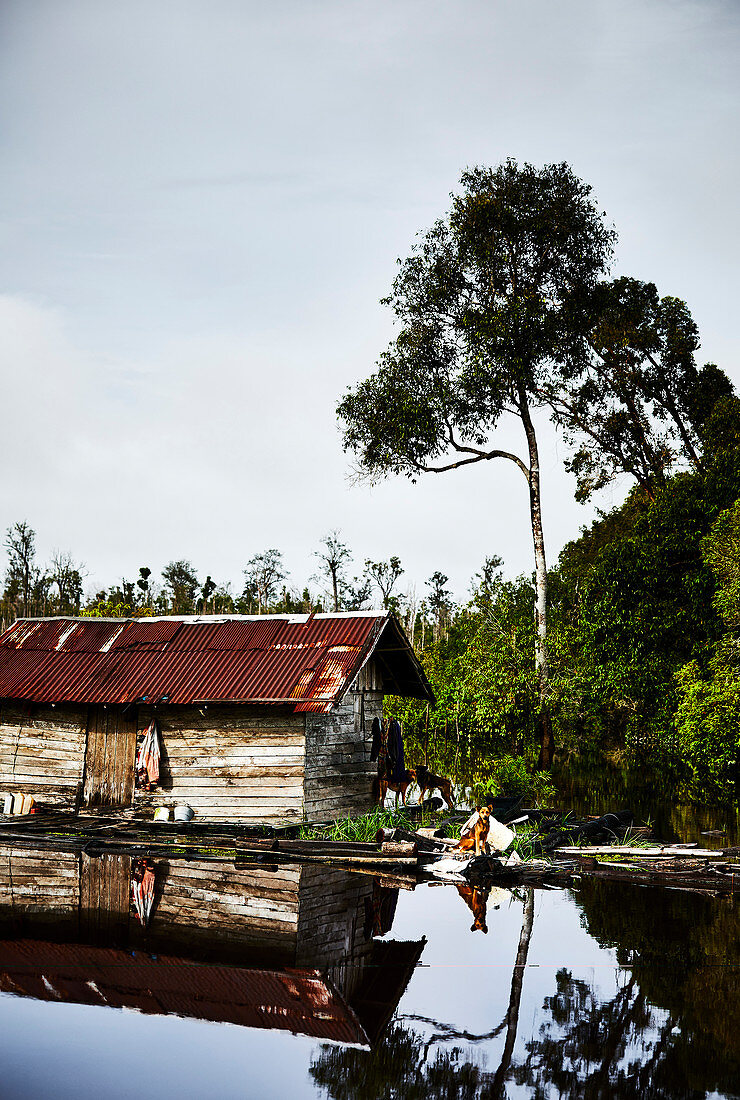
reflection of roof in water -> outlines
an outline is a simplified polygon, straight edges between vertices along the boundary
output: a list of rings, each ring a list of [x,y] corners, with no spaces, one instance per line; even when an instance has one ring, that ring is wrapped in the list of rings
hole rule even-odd
[[[337,1043],[369,1046],[368,1038],[354,1011],[318,970],[260,970],[202,964],[166,956],[157,957],[111,948],[22,940],[0,940],[0,991],[41,1000],[133,1009],[146,1014],[171,1015],[251,1027],[283,1030]]]

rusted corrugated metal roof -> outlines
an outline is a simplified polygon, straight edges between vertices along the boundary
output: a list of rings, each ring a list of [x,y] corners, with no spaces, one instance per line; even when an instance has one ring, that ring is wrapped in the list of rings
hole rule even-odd
[[[312,969],[275,971],[198,963],[161,955],[152,960],[148,955],[110,948],[29,940],[5,940],[0,943],[0,991],[44,1000],[133,1009],[149,1014],[166,1014],[257,1028],[278,1029],[345,1044],[369,1046],[368,1039],[354,1011],[320,971]]]
[[[0,637],[0,697],[50,703],[104,703],[167,702],[173,704],[224,702],[290,704],[297,710],[326,712],[344,693],[392,621],[387,613],[368,612],[353,614],[291,616],[172,618],[137,620],[100,620],[65,618],[42,620],[19,620]],[[408,681],[422,698],[431,692],[408,646]],[[398,653],[399,625],[393,621],[394,653]]]

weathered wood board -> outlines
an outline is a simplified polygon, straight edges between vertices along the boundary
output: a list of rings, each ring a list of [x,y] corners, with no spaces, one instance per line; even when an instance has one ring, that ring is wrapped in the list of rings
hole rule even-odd
[[[117,706],[90,706],[88,715],[83,792],[83,800],[86,806],[122,807],[130,805],[133,797],[136,747],[137,719],[135,709],[127,709]]]
[[[153,792],[136,791],[136,803],[139,807],[188,803],[199,819],[251,823],[281,823],[302,820],[305,749],[304,715],[293,713],[289,707],[209,706],[164,711],[158,715],[162,745],[159,788]],[[141,729],[147,725],[151,715],[142,710],[139,723]]]
[[[370,761],[370,730],[373,718],[382,718],[382,694],[365,691],[364,698],[358,693],[349,693],[329,715],[306,714],[306,727],[305,813],[308,821],[322,821],[365,812],[370,809],[372,801],[372,782],[376,772],[376,765]],[[361,727],[359,718],[362,711],[364,718],[364,731]]]
[[[86,710],[16,704],[1,706],[0,711],[0,794],[20,792],[33,795],[38,802],[61,807],[73,807],[78,797],[82,782],[86,737]]]

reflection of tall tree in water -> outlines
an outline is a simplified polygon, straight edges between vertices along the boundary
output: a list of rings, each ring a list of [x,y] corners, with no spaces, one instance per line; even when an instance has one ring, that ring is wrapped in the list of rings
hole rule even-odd
[[[371,1052],[336,1048],[324,1049],[310,1067],[310,1072],[316,1084],[333,1100],[378,1100],[391,1097],[396,1100],[493,1100],[505,1096],[504,1083],[509,1076],[511,1060],[518,1028],[523,979],[534,921],[534,891],[530,889],[526,892],[521,933],[513,969],[508,1008],[503,1020],[492,1030],[481,1034],[474,1034],[428,1017],[408,1016],[395,1020],[377,1047]],[[460,1060],[465,1051],[461,1045],[432,1051],[440,1043],[478,1044],[491,1041],[504,1033],[505,1037],[501,1059],[494,1073],[472,1062]],[[403,1025],[407,1022],[427,1025],[432,1032],[426,1037]]]

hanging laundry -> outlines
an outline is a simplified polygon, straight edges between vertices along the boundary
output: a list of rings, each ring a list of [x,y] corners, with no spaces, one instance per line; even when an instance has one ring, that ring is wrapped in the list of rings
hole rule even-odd
[[[138,919],[145,929],[148,925],[151,918],[154,903],[155,879],[155,865],[151,860],[140,858],[134,861],[132,868],[132,895]]]
[[[378,757],[380,751],[382,738],[381,723],[377,717],[373,719],[371,728],[372,738],[371,761],[375,761]]]
[[[146,789],[150,790],[157,785],[159,778],[160,750],[159,743],[159,737],[156,719],[153,719],[145,732],[144,737],[139,747],[136,763],[136,771],[137,785]]]
[[[392,719],[388,728],[388,773],[393,780],[400,782],[405,779],[405,770],[404,749],[401,725],[398,720]]]
[[[371,761],[377,760],[377,775],[384,780],[388,776],[387,729],[386,724],[382,722],[376,717],[373,721],[371,729],[372,731],[372,740]]]
[[[395,914],[399,891],[395,888],[381,887],[377,879],[373,879],[373,885],[372,898],[365,897],[365,919],[363,927],[364,938],[367,940],[374,936],[383,936],[391,930]]]

